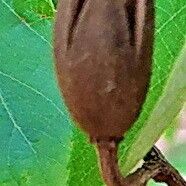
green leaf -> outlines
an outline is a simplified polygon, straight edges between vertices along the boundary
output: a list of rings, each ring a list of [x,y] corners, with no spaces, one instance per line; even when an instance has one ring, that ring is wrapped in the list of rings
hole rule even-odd
[[[66,185],[73,186],[75,185],[80,186],[98,186],[103,185],[102,179],[101,179],[100,175],[99,170],[96,153],[94,148],[93,147],[88,141],[87,137],[78,129],[74,129],[74,132],[72,140],[72,145],[73,147],[71,153],[71,157],[68,165],[69,173],[68,184]]]
[[[9,4],[12,4],[12,7],[16,14],[19,18],[22,21],[26,23],[33,29],[42,37],[46,40],[50,42],[49,43],[51,46],[53,35],[53,27],[54,15],[55,11],[53,3],[51,0],[9,0],[5,1]]]
[[[164,136],[167,141],[171,142],[173,139],[175,134],[179,128],[180,122],[180,115],[181,111],[180,111],[177,116],[173,119],[165,131]]]
[[[43,19],[48,19],[53,18],[55,12],[54,5],[52,1],[53,0],[12,0],[13,7],[14,9],[22,19],[23,19],[28,23],[32,24],[34,22],[39,21]]]
[[[173,71],[170,76],[164,90],[163,94],[153,110],[151,114],[144,124],[142,128],[137,131],[131,145],[124,156],[121,156],[121,165],[122,163],[124,174],[128,173],[138,161],[145,156],[145,155],[150,149],[164,131],[171,123],[178,114],[183,107],[186,100],[186,44],[180,57],[177,61],[174,66]]]
[[[0,144],[0,185],[5,186],[38,186],[65,185],[68,177],[68,171],[67,166],[70,156],[70,149],[72,130],[72,126],[69,121],[67,111],[61,100],[56,82],[53,64],[53,49],[50,40],[47,35],[52,33],[52,20],[44,23],[43,21],[39,22],[33,27],[22,19],[14,10],[11,1],[0,0],[0,54]],[[42,34],[42,27],[51,28],[46,30],[47,34]]]
[[[186,93],[184,89],[186,85],[184,73],[184,62],[182,59],[176,60],[185,42],[186,30],[186,22],[184,21],[186,18],[186,0],[180,0],[178,4],[176,0],[168,0],[164,1],[160,0],[156,4],[156,22],[155,45],[154,59],[150,90],[139,119],[134,125],[134,127],[128,132],[122,145],[121,146],[121,154],[120,161],[124,175],[127,174],[135,165],[146,154],[168,126],[177,115],[182,107],[185,100]]]

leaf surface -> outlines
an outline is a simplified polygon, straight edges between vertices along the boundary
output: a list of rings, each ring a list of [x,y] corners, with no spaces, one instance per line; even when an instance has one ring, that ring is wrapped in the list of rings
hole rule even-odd
[[[164,131],[168,128],[171,123],[178,114],[183,107],[186,100],[186,44],[182,51],[181,55],[175,64],[172,72],[171,73],[162,95],[148,118],[141,129],[137,129],[133,139],[130,140],[130,146],[120,158],[122,167],[123,173],[126,174],[130,171],[141,158],[143,158],[153,145],[159,138]],[[128,135],[130,135],[130,131],[129,133]]]
[[[11,1],[0,0],[0,54],[0,137],[0,185],[11,186],[36,186],[45,185],[43,186],[60,185],[65,185],[68,175],[67,165],[71,150],[70,145],[72,126],[69,121],[67,112],[65,107],[62,103],[57,85],[54,71],[51,39],[46,36],[52,33],[52,19],[44,24],[43,21],[38,22],[33,27],[21,17],[18,13],[14,11],[14,7]],[[46,35],[42,34],[42,27],[49,28]]]
[[[172,113],[166,116],[162,111],[162,106],[164,111],[165,112],[169,112],[173,103],[177,101],[181,104],[178,107],[182,107],[184,101],[182,98],[182,102],[176,97],[178,93],[176,88],[169,94],[171,86],[179,86],[175,80],[179,78],[183,78],[177,63],[181,62],[177,59],[183,47],[185,42],[186,30],[186,22],[183,20],[186,20],[186,1],[180,0],[179,3],[175,0],[165,0],[167,1],[158,0],[156,3],[156,26],[155,39],[154,54],[153,69],[150,89],[145,103],[139,118],[132,129],[128,133],[125,140],[122,145],[121,149],[121,163],[123,168],[123,172],[126,173],[144,156],[168,126],[177,115],[179,113],[178,108],[173,107]],[[178,77],[174,77],[176,74],[171,73],[177,69]],[[169,85],[167,85],[167,81],[171,78]],[[184,91],[181,96],[185,96],[185,92]],[[145,140],[140,141],[141,137]],[[160,115],[162,116],[161,120],[159,119]],[[163,98],[165,101],[160,102]],[[133,154],[132,158],[129,154]],[[136,143],[138,141],[142,144]],[[168,101],[169,105],[165,102]]]

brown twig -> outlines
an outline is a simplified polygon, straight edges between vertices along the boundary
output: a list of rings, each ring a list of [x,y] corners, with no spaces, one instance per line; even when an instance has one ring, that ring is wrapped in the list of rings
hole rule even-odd
[[[158,149],[154,146],[149,153],[148,153],[144,159],[145,161],[146,166],[150,166],[153,163],[157,163],[155,164],[159,165],[159,173],[158,173],[153,177],[152,178],[157,182],[162,182],[166,183],[170,186],[186,186],[186,182],[185,181],[179,173],[165,158],[162,154],[159,149]]]
[[[107,186],[146,186],[148,181],[152,178],[157,182],[162,182],[166,183],[170,186],[186,186],[186,183],[177,170],[170,165],[159,150],[155,147],[153,147],[149,153],[148,153],[144,159],[144,163],[142,167],[136,170],[136,171],[125,178],[122,176],[119,170],[117,157],[118,141],[116,140],[101,140],[96,142],[99,154],[100,163],[102,172],[103,179],[104,179]]]
[[[148,181],[153,177],[159,173],[159,165],[155,164],[151,165],[150,167],[146,166],[147,163],[143,165],[140,169],[138,169],[135,173],[131,174],[125,178],[122,176],[119,170],[117,157],[118,141],[114,140],[109,141],[104,140],[96,141],[99,154],[100,163],[101,167],[102,173],[103,178],[107,186],[145,186]]]

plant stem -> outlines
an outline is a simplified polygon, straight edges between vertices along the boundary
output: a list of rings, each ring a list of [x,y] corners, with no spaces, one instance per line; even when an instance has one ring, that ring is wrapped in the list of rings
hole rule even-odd
[[[118,140],[113,140],[109,141],[105,140],[101,140],[96,142],[97,143],[97,147],[99,154],[100,164],[101,166],[102,176],[107,186],[145,186],[149,179],[153,177],[159,173],[158,165],[154,165],[147,169],[147,167],[143,167],[137,170],[135,173],[131,174],[125,178],[121,174],[119,169],[117,156],[118,144]]]
[[[154,146],[151,150],[146,156],[144,159],[145,161],[146,166],[150,166],[155,163],[158,165],[159,165],[159,173],[158,173],[153,177],[152,178],[157,182],[162,182],[166,183],[170,186],[186,186],[186,182],[185,181],[179,173],[165,158],[162,154],[159,149],[158,149]]]
[[[116,142],[114,141],[105,141],[101,140],[100,142],[97,142],[97,146],[99,154],[100,161],[102,172],[103,179],[104,179],[107,185],[108,186],[128,186],[124,183],[121,182],[123,182],[123,178],[120,172],[118,167],[117,152],[118,146]]]
[[[186,183],[177,170],[172,166],[168,162],[164,157],[160,151],[154,146],[144,159],[144,163],[141,168],[138,169],[133,173],[125,177],[122,176],[119,169],[117,156],[118,144],[118,140],[112,140],[95,140],[99,154],[100,163],[101,167],[102,173],[103,178],[107,186],[146,186],[148,181],[153,178],[156,182],[162,182],[166,183],[170,186],[186,186]]]

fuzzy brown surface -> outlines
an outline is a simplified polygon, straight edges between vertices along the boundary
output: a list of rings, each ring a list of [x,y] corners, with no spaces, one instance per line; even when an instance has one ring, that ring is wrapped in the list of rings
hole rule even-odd
[[[141,8],[142,14],[139,14],[138,6],[135,1],[131,1],[127,2],[123,0],[61,0],[58,7],[57,17],[55,27],[55,52],[57,73],[60,86],[67,105],[73,117],[83,130],[87,132],[92,137],[100,138],[101,137],[121,137],[131,126],[137,118],[146,95],[151,73],[151,62],[154,26],[154,14],[152,1],[142,2]],[[140,19],[136,19],[136,13],[144,17]]]

